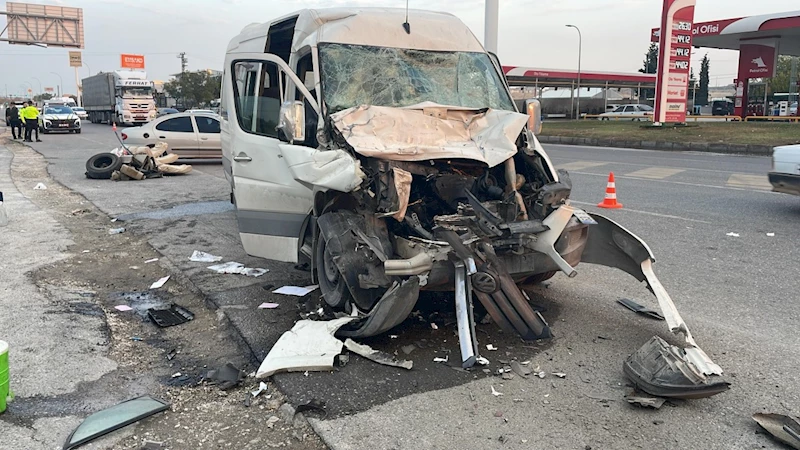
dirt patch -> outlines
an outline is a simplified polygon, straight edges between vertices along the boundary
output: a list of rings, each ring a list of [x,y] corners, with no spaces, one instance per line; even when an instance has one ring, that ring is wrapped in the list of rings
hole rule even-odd
[[[207,371],[230,362],[249,373],[255,369],[257,363],[223,314],[216,312],[194,285],[148,244],[146,237],[127,230],[119,234],[109,234],[109,229],[124,226],[113,222],[83,197],[58,184],[49,177],[44,159],[29,147],[9,142],[7,148],[14,153],[12,177],[19,190],[39,207],[50,212],[74,237],[67,258],[41,268],[30,275],[35,284],[51,299],[55,307],[51,315],[87,315],[105,318],[105,342],[96,342],[94,350],[118,362],[118,369],[97,381],[80,386],[77,393],[49,398],[22,398],[9,419],[22,425],[43,416],[74,415],[84,416],[98,409],[97,404],[76,398],[102,398],[101,403],[112,403],[145,394],[163,398],[171,403],[170,410],[141,422],[130,435],[115,444],[115,448],[139,449],[145,441],[161,442],[169,448],[273,448],[321,449],[326,447],[303,420],[271,419],[286,399],[271,385],[255,399],[249,392],[259,386],[251,376],[231,391],[223,391],[205,381]],[[194,319],[184,324],[167,328],[158,328],[143,313],[149,305],[179,304],[194,313]],[[149,290],[152,283],[168,274],[171,278],[161,289]],[[46,190],[32,189],[40,181],[48,185]],[[115,306],[130,306],[132,311],[118,311]],[[136,199],[119,199],[123,202]]]

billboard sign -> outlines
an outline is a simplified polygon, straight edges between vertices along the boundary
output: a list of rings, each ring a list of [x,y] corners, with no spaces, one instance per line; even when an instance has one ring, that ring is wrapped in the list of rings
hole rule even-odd
[[[69,66],[72,67],[81,67],[82,65],[82,56],[81,52],[75,51],[70,51],[69,54]]]
[[[660,34],[654,123],[684,123],[686,119],[686,105],[688,94],[688,85],[690,69],[690,62],[693,34],[693,28],[694,9],[696,0],[664,0],[663,6],[661,30],[670,30]]]
[[[81,8],[11,2],[6,2],[6,10],[2,14],[7,15],[7,25],[3,31],[7,32],[5,38],[0,31],[0,41],[6,41],[11,44],[30,45],[46,45],[52,47],[84,48],[84,37],[83,12]]]
[[[144,55],[128,54],[121,54],[121,60],[120,67],[130,69],[144,69],[145,67]]]

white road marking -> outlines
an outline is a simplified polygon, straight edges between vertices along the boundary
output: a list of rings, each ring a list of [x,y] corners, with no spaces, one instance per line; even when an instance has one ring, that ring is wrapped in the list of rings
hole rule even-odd
[[[687,218],[671,215],[657,213],[646,211],[636,210],[625,207],[617,211],[627,211],[636,213],[649,215],[663,218],[674,219],[706,224],[712,224],[712,222],[705,221],[696,219]],[[582,205],[597,206],[593,203],[582,202],[574,200],[570,200],[571,203]]]
[[[588,161],[576,161],[568,163],[561,165],[557,165],[557,168],[562,169],[569,171],[574,171],[583,170],[589,168],[601,166],[609,164],[608,162]]]
[[[615,176],[619,179],[629,179],[659,183],[664,183],[700,187],[704,187],[718,189],[739,191],[756,192],[771,194],[778,194],[778,193],[761,189],[748,189],[736,187],[712,185],[693,183],[673,181],[630,177],[626,175]],[[608,175],[583,172],[572,172],[575,174],[604,177]]]
[[[730,175],[726,185],[736,187],[750,188],[762,190],[771,190],[772,186],[766,175],[753,175],[734,173]]]
[[[685,167],[660,166],[658,167],[666,168],[683,170],[730,174],[731,170],[702,169],[701,168]],[[606,162],[591,160],[583,160],[580,162],[594,162],[602,164],[609,164],[640,167],[653,167],[653,164],[632,163],[626,162],[619,162],[615,161],[611,162]],[[564,158],[555,157],[551,157],[552,160],[556,161]],[[698,161],[695,162],[711,163],[711,161]],[[693,160],[681,160],[681,162],[690,162]],[[555,164],[560,168],[559,164]],[[573,169],[576,170],[583,170],[581,169]]]
[[[650,168],[643,169],[633,172],[624,174],[627,176],[632,177],[637,177],[653,179],[663,179],[671,176],[685,171],[685,169],[681,169],[665,167],[648,167]]]

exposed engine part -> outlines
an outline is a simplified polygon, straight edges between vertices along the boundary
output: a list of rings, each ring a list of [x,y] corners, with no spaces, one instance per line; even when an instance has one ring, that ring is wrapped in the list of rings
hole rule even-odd
[[[431,257],[426,253],[422,252],[408,259],[402,259],[388,260],[384,261],[384,268],[386,276],[402,276],[419,275],[431,270],[433,261]]]
[[[469,279],[474,270],[474,261],[470,258],[468,262],[462,261],[457,261],[454,263],[455,269],[455,296],[456,314],[460,348],[462,357],[462,368],[468,368],[473,366],[479,357],[477,339],[476,335],[472,299],[472,286]]]
[[[471,278],[473,287],[480,292],[489,294],[493,293],[498,290],[499,284],[497,278],[491,274],[487,272],[483,271],[477,271]]]

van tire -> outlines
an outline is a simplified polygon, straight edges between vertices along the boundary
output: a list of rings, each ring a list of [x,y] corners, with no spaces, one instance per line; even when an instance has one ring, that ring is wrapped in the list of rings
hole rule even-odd
[[[325,238],[319,233],[314,252],[314,262],[313,266],[317,268],[317,277],[321,292],[326,303],[332,308],[336,310],[343,310],[352,298],[346,282],[344,278],[335,265],[326,250],[327,247]]]
[[[114,171],[120,170],[123,161],[116,155],[112,153],[99,153],[88,159],[86,163],[86,177],[92,179],[110,179]]]

